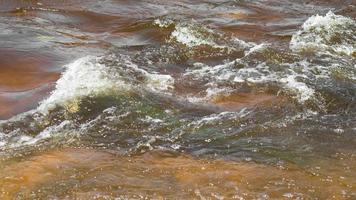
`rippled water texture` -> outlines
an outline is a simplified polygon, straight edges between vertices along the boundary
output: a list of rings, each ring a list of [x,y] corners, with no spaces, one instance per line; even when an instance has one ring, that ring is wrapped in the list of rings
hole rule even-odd
[[[0,199],[356,199],[356,18],[355,2],[351,0],[295,1],[287,0],[227,1],[217,0],[177,1],[71,0],[63,1],[1,0],[0,5]]]

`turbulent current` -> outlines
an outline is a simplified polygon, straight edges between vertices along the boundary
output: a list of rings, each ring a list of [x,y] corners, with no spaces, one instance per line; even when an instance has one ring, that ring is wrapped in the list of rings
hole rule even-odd
[[[289,1],[218,1],[128,1],[118,0],[92,1],[80,0],[58,1],[0,1],[0,101],[0,199],[356,199],[356,14],[354,1]]]

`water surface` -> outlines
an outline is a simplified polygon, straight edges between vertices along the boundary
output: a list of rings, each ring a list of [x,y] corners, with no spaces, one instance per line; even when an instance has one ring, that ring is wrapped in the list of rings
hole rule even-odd
[[[196,1],[135,1],[113,0],[95,1],[79,0],[57,1],[50,0],[36,1],[13,0],[0,2],[0,198],[5,199],[270,199],[354,199],[356,183],[356,65],[355,54],[356,39],[355,4],[352,0],[305,1],[275,0],[261,1],[224,1],[220,0]]]

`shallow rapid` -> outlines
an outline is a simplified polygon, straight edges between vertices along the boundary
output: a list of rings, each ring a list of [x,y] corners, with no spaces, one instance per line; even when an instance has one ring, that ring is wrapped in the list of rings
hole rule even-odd
[[[55,1],[15,1],[0,1],[0,199],[352,199],[356,198],[356,15],[354,1],[273,1],[159,1],[137,1],[110,0],[93,2],[85,0]]]

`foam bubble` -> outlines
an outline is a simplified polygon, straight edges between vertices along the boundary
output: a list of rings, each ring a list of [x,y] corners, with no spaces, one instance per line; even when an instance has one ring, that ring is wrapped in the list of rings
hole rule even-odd
[[[148,89],[158,92],[164,92],[173,88],[174,80],[170,75],[167,75],[155,73],[150,73],[138,67],[136,64],[132,63],[128,56],[121,56],[119,59],[114,56],[101,57],[87,56],[77,60],[72,63],[65,66],[66,70],[56,84],[56,88],[55,89],[48,98],[41,102],[37,110],[43,113],[45,113],[59,105],[67,107],[71,110],[75,111],[78,106],[77,101],[86,96],[94,96],[104,94],[111,94],[117,92],[123,92],[128,91],[140,83]],[[142,79],[143,76],[143,81],[133,80],[136,77],[132,75],[135,74]],[[109,60],[108,64],[104,63]],[[120,66],[115,66],[116,64]]]
[[[334,52],[345,55],[352,55],[355,53],[356,29],[356,23],[353,19],[339,15],[334,14],[334,13],[330,11],[324,16],[316,15],[311,17],[302,25],[302,29],[293,35],[290,44],[290,48],[295,51],[314,51],[318,53],[327,53],[331,54]]]
[[[240,58],[228,63],[212,66],[205,65],[200,63],[195,65],[197,67],[193,69],[188,69],[184,75],[193,80],[208,80],[205,86],[207,87],[206,92],[206,98],[211,99],[218,95],[231,92],[240,85],[245,84],[259,86],[263,87],[267,84],[271,84],[279,87],[281,91],[284,91],[289,93],[301,103],[314,98],[315,92],[312,85],[303,82],[304,79],[308,80],[318,78],[312,72],[315,67],[320,71],[327,73],[325,76],[329,77],[328,69],[324,69],[319,66],[315,66],[308,62],[304,61],[293,63],[284,63],[282,70],[276,70],[267,62],[256,63],[253,67],[246,63],[245,64],[244,58]],[[253,51],[262,51],[264,48],[258,48]],[[308,74],[311,77],[307,77]],[[238,65],[241,67],[236,67]]]
[[[171,35],[171,39],[174,39],[179,42],[188,46],[189,47],[193,47],[202,45],[206,45],[218,48],[224,48],[224,46],[217,45],[213,40],[212,38],[206,37],[197,29],[193,29],[195,28],[190,26],[177,25],[175,30],[173,31]],[[209,32],[207,28],[205,32]]]
[[[140,68],[135,64],[130,61],[129,58],[126,58],[125,63],[126,66],[130,68],[144,76],[145,80],[145,86],[151,90],[158,92],[166,92],[172,89],[173,89],[174,81],[173,77],[169,75],[163,74],[159,74],[155,72],[154,73],[150,73],[145,70]]]
[[[72,100],[85,96],[98,94],[111,89],[124,86],[128,87],[124,82],[119,79],[115,79],[111,78],[106,72],[107,70],[104,64],[99,63],[100,57],[87,56],[77,60],[72,63],[65,66],[66,71],[62,74],[61,78],[57,81],[55,90],[51,93],[50,97],[40,103],[40,106],[38,107],[38,111],[43,112],[47,112],[55,107],[59,104],[64,104],[70,100]]]
[[[284,83],[283,87],[293,90],[297,95],[297,97],[300,102],[304,102],[310,99],[314,96],[315,92],[312,88],[308,87],[305,83],[297,81],[295,75],[290,75],[288,76],[279,80],[281,81],[279,82]]]
[[[226,50],[230,51],[243,49],[252,47],[255,43],[246,42],[237,38],[227,36],[227,35],[220,33],[215,30],[212,30],[207,27],[201,26],[197,24],[197,23],[193,21],[187,22],[176,22],[171,19],[156,19],[153,23],[161,28],[168,28],[172,26],[175,27],[170,36],[170,41],[177,42],[185,45],[189,48],[193,48],[195,47],[204,45],[209,46],[215,49],[222,50]]]
[[[156,25],[157,25],[161,28],[167,28],[175,23],[171,20],[165,20],[157,19],[155,20],[154,20],[153,24]]]

